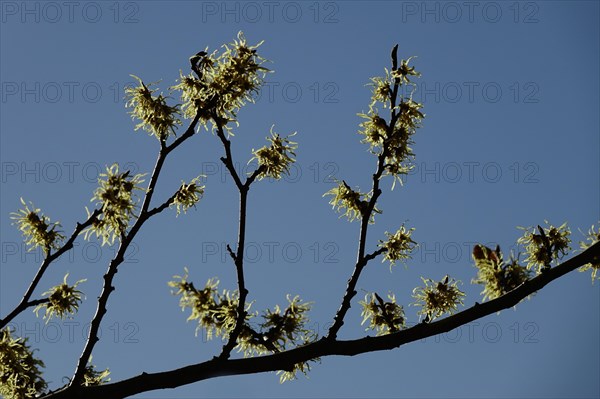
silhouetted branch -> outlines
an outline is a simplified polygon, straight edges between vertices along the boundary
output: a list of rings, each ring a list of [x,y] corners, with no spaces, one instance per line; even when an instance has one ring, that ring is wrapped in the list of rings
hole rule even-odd
[[[377,159],[377,167],[375,172],[372,177],[372,186],[371,195],[366,208],[362,212],[359,240],[359,245],[356,263],[351,277],[348,281],[348,284],[340,307],[334,317],[334,322],[328,331],[327,338],[335,340],[339,331],[344,323],[344,318],[351,305],[351,300],[356,294],[356,287],[362,271],[372,257],[365,257],[365,250],[368,227],[374,211],[378,199],[381,194],[381,190],[379,185],[382,175],[385,170],[385,160],[388,154],[387,142],[384,141],[383,148]],[[395,107],[399,90],[400,79],[396,78],[394,81],[394,86],[390,100],[391,108],[391,121],[387,127],[388,131],[387,138],[392,137],[395,124],[398,117]],[[398,44],[392,49],[392,71],[396,70],[398,65],[397,58],[397,50]]]
[[[421,323],[407,329],[381,336],[342,341],[324,338],[313,343],[286,351],[260,357],[230,360],[217,358],[201,363],[159,373],[143,373],[137,376],[117,382],[93,387],[69,387],[46,396],[43,399],[72,399],[76,398],[97,399],[111,398],[118,399],[153,390],[173,388],[212,378],[246,374],[251,374],[288,369],[295,364],[321,357],[336,355],[351,356],[369,352],[391,350],[405,344],[450,331],[461,326],[505,309],[511,308],[530,295],[538,291],[551,282],[586,264],[600,260],[600,241],[586,250],[561,264],[542,273],[511,291],[491,301],[476,305],[455,314],[431,323]]]
[[[84,377],[85,369],[89,361],[95,345],[99,340],[98,334],[102,320],[107,311],[107,303],[111,293],[116,289],[112,284],[114,277],[118,271],[118,267],[124,260],[125,253],[136,235],[142,226],[149,218],[167,208],[174,199],[174,196],[160,206],[149,211],[150,203],[164,163],[168,154],[192,136],[195,132],[195,128],[199,120],[200,111],[195,116],[183,135],[167,146],[164,140],[160,140],[160,148],[156,163],[144,198],[139,216],[133,226],[128,233],[123,232],[117,253],[110,263],[106,273],[103,277],[104,281],[103,287],[99,297],[96,311],[92,319],[85,346],[79,359],[72,379],[69,386],[80,386]]]
[[[37,301],[29,301],[32,295],[48,267],[52,262],[60,257],[66,252],[73,248],[74,242],[79,234],[93,223],[101,213],[101,210],[94,210],[87,220],[81,224],[77,223],[76,228],[63,246],[53,253],[48,255],[43,261],[35,276],[26,292],[18,305],[4,318],[0,320],[0,329],[3,328],[19,314],[26,309],[30,307],[39,304]]]
[[[220,159],[226,167],[230,173],[238,189],[242,190],[244,186],[234,166],[231,153],[231,142],[225,136],[223,128],[218,122],[218,118],[215,118],[215,123],[217,123],[217,135],[221,141],[223,145],[225,152],[225,157],[221,157]]]
[[[245,323],[247,313],[245,307],[248,290],[246,289],[243,265],[244,261],[244,252],[246,228],[247,196],[250,186],[253,180],[247,179],[244,185],[234,167],[231,151],[231,142],[225,136],[223,128],[219,121],[218,117],[213,118],[217,127],[217,134],[223,145],[225,152],[225,157],[220,158],[230,173],[234,180],[240,196],[237,249],[235,255],[228,244],[228,249],[235,264],[237,277],[238,290],[239,294],[237,310],[237,316],[235,326],[228,339],[227,343],[223,347],[218,359],[228,359],[232,350],[237,344],[237,340]]]

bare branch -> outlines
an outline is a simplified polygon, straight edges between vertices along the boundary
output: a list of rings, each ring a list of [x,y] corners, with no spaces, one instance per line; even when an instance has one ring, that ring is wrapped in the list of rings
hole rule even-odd
[[[195,134],[195,130],[197,125],[200,118],[200,112],[197,112],[194,118],[182,136],[173,141],[169,146],[165,146],[165,153],[168,154],[179,146],[188,139]]]
[[[237,250],[235,254],[228,244],[227,249],[234,262],[236,269],[239,296],[238,301],[236,324],[221,352],[218,358],[223,360],[229,358],[231,352],[237,344],[237,340],[244,326],[247,314],[246,309],[246,300],[248,291],[245,285],[244,268],[243,269],[246,226],[247,202],[247,196],[251,185],[264,168],[260,166],[242,183],[241,179],[234,167],[231,151],[231,142],[226,137],[221,123],[219,118],[215,116],[213,118],[217,127],[217,134],[223,145],[225,152],[225,157],[220,158],[233,178],[240,195],[239,216],[238,235]]]
[[[177,193],[174,193],[169,199],[159,206],[156,207],[146,212],[145,217],[147,219],[161,212],[170,206],[175,200]]]
[[[245,187],[249,188],[250,186],[255,180],[266,168],[266,166],[264,165],[260,165],[251,175],[247,177],[246,181],[244,184]]]
[[[234,262],[235,263],[237,262],[235,253],[234,253],[229,244],[227,244],[226,248],[227,250]]]
[[[218,121],[220,120],[215,117],[214,119],[217,126],[217,135],[221,141],[224,147],[226,156],[220,158],[220,159],[226,167],[230,173],[238,189],[242,190],[244,186],[241,181],[240,177],[234,167],[231,152],[231,142],[225,136],[222,125]]]
[[[218,124],[218,135],[224,146],[226,154],[226,158],[221,158],[230,172],[238,188],[240,196],[238,235],[237,250],[235,254],[228,248],[236,266],[236,270],[239,294],[237,312],[237,317],[235,326],[229,337],[228,341],[224,346],[219,357],[221,359],[228,359],[232,350],[237,345],[237,340],[245,323],[246,315],[245,303],[248,292],[245,286],[245,281],[243,265],[246,227],[247,194],[249,189],[249,185],[243,184],[233,166],[233,162],[231,156],[230,141],[225,138],[222,127]]]
[[[386,248],[379,248],[379,249],[370,254],[365,255],[364,259],[367,262],[386,252]]]

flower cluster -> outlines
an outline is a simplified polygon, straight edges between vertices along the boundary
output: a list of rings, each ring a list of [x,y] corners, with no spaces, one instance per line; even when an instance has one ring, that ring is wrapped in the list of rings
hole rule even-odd
[[[200,178],[203,176],[198,176],[190,181],[190,183],[186,183],[182,181],[182,184],[174,196],[172,204],[176,206],[177,214],[178,216],[183,210],[184,214],[190,207],[194,206],[201,199],[204,194],[205,186],[200,184]]]
[[[297,147],[297,143],[289,140],[289,137],[296,135],[294,133],[287,137],[283,138],[273,132],[271,127],[271,136],[266,139],[272,144],[263,147],[257,150],[253,150],[254,157],[250,161],[256,159],[262,171],[258,176],[258,180],[266,177],[270,177],[279,180],[283,174],[289,174],[289,166],[296,161],[291,157],[296,155],[294,151]]]
[[[60,226],[59,222],[51,223],[49,217],[42,214],[40,209],[34,207],[31,202],[29,207],[22,198],[20,200],[24,208],[10,214],[12,219],[16,221],[12,223],[18,225],[19,230],[22,232],[30,251],[40,246],[47,253],[52,249],[57,249],[60,245],[60,241],[65,238],[56,228]]]
[[[580,242],[580,249],[585,250],[600,240],[600,224],[596,231],[592,225],[588,233],[587,238],[587,242]],[[579,268],[580,273],[591,269],[592,271],[591,278],[592,276],[592,283],[597,277],[600,281],[600,277],[598,274],[600,270],[600,259],[596,259],[595,261],[587,264]]]
[[[156,84],[156,82],[146,85],[138,76],[130,75],[138,81],[138,86],[134,87],[129,87],[125,89],[127,100],[126,107],[132,108],[130,113],[132,118],[141,121],[135,126],[135,130],[143,129],[163,142],[171,133],[175,135],[175,126],[181,125],[181,121],[176,117],[180,112],[178,106],[169,106],[166,102],[167,98],[161,94],[157,96],[152,95],[158,90],[150,88]]]
[[[520,228],[525,231],[523,236],[518,239],[518,243],[525,246],[525,249],[528,256],[526,259],[528,269],[535,268],[538,274],[545,269],[550,268],[551,261],[560,259],[565,256],[570,248],[570,230],[565,223],[558,227],[552,226],[546,220],[545,222],[548,227],[544,228],[538,225],[537,229],[533,227],[525,228]]]
[[[484,300],[488,299],[492,300],[511,291],[530,278],[531,272],[526,268],[520,265],[517,259],[511,258],[508,262],[504,262],[502,253],[499,246],[494,250],[482,245],[475,245],[473,249],[472,256],[478,271],[477,278],[471,281],[475,284],[480,284],[484,286],[482,293],[484,296]]]
[[[280,383],[297,379],[297,373],[300,372],[307,376],[310,371],[311,367],[309,362],[302,362],[300,363],[294,364],[292,370],[283,370],[277,371],[276,375],[280,375]],[[310,361],[318,361],[321,359],[317,358]]]
[[[221,54],[216,51],[208,54],[205,50],[191,60],[196,76],[192,74],[186,75],[181,74],[179,83],[171,89],[180,90],[183,103],[184,116],[193,119],[199,112],[201,123],[205,125],[210,120],[218,119],[220,125],[226,125],[226,121],[236,121],[236,114],[243,105],[254,101],[253,97],[258,91],[263,82],[264,77],[269,70],[261,65],[266,61],[256,54],[256,49],[263,43],[261,42],[254,46],[249,46],[242,32],[238,32],[238,38],[228,45],[224,45]]]
[[[305,327],[308,322],[307,313],[310,309],[310,303],[302,302],[298,296],[292,297],[288,296],[288,305],[284,310],[278,305],[272,310],[265,311],[262,315],[263,322],[259,324],[259,330],[254,329],[249,322],[253,317],[259,316],[256,312],[249,314],[250,305],[247,306],[245,319],[238,338],[236,348],[247,356],[278,352],[288,349],[290,344],[295,346],[304,345],[317,339],[314,333]],[[198,320],[197,332],[202,328],[206,330],[208,339],[215,337],[227,338],[235,328],[238,317],[239,298],[237,292],[231,293],[225,290],[221,293],[217,292],[218,281],[214,279],[209,279],[203,289],[197,289],[192,282],[188,281],[188,271],[186,267],[184,276],[174,276],[174,280],[167,284],[175,289],[171,293],[181,296],[179,305],[182,309],[191,308],[191,313],[187,320]],[[284,373],[281,377],[281,381],[293,378],[296,371],[306,372],[310,367],[305,363],[296,365],[295,369]]]
[[[416,287],[413,291],[413,296],[417,301],[413,304],[422,308],[417,313],[425,316],[425,321],[430,321],[441,316],[445,313],[453,313],[457,310],[458,304],[463,305],[463,297],[466,295],[456,287],[459,281],[449,278],[447,274],[441,282],[435,282],[430,279],[421,278],[425,285],[422,287]]]
[[[101,385],[105,383],[110,382],[110,378],[107,377],[110,375],[110,370],[106,369],[101,371],[97,371],[94,366],[91,362],[91,355],[90,358],[90,362],[85,368],[84,375],[83,386],[96,386]]]
[[[14,399],[33,398],[46,390],[47,386],[46,382],[42,379],[41,374],[40,367],[44,367],[44,363],[40,360],[35,358],[32,351],[27,343],[27,338],[12,337],[10,329],[7,328],[0,331],[0,395],[7,399]]]
[[[410,254],[418,244],[411,237],[414,228],[409,229],[407,230],[403,225],[393,234],[386,232],[387,237],[387,241],[380,241],[379,247],[386,249],[382,261],[389,261],[391,266],[395,265],[396,261],[410,259]]]
[[[308,342],[314,338],[314,334],[310,330],[306,329],[306,323],[308,322],[307,313],[310,309],[311,303],[301,302],[300,297],[296,296],[292,298],[289,294],[287,297],[288,305],[283,311],[278,304],[273,310],[268,310],[263,313],[262,317],[264,321],[260,324],[263,340],[272,344],[279,350],[285,350],[287,342],[295,345]]]
[[[239,296],[236,291],[232,292],[225,290],[220,294],[217,289],[219,282],[215,279],[209,279],[203,289],[197,289],[192,282],[188,281],[188,271],[186,267],[184,276],[174,276],[175,280],[167,284],[177,290],[172,290],[172,294],[181,296],[179,304],[183,311],[187,308],[191,308],[191,313],[187,320],[197,320],[199,324],[197,328],[196,333],[203,328],[207,331],[207,336],[210,340],[215,336],[225,338],[232,332],[235,327],[238,315],[237,309],[239,301]]]
[[[362,325],[369,319],[369,325],[368,329],[377,330],[377,335],[382,335],[399,331],[405,326],[405,316],[403,307],[397,304],[394,294],[388,294],[389,301],[386,302],[376,293],[365,295],[365,300],[359,302],[362,307],[362,311],[361,315],[363,318]]]
[[[371,79],[372,95],[368,113],[359,113],[358,115],[366,120],[360,124],[361,129],[359,133],[364,136],[363,142],[369,144],[371,152],[384,157],[385,173],[394,177],[393,188],[396,181],[402,182],[402,176],[408,174],[412,168],[411,161],[415,158],[411,147],[413,143],[412,137],[425,115],[420,110],[423,106],[409,98],[402,98],[397,105],[395,97],[398,92],[398,87],[403,84],[411,84],[409,76],[421,76],[413,67],[407,67],[410,60],[402,60],[400,67],[390,73],[387,69],[384,77],[375,77]],[[392,115],[389,122],[380,116],[377,105],[381,104],[383,108],[392,108]]]
[[[84,237],[87,239],[94,235],[102,239],[102,245],[107,244],[112,245],[115,239],[121,236],[126,230],[129,225],[130,219],[134,216],[134,212],[136,202],[133,196],[134,190],[143,190],[139,185],[143,182],[143,174],[138,174],[132,177],[129,171],[120,173],[117,163],[107,168],[106,173],[100,174],[99,182],[99,186],[95,191],[92,200],[101,206],[102,213],[84,233]]]
[[[345,216],[350,221],[362,218],[363,214],[366,210],[368,205],[368,195],[351,189],[345,181],[338,181],[338,185],[324,194],[323,196],[331,195],[332,197],[329,203],[334,209],[343,214],[339,217]],[[375,213],[381,213],[381,211],[374,209]]]
[[[46,321],[46,323],[55,315],[62,319],[77,312],[77,311],[82,300],[82,292],[76,289],[78,285],[87,280],[85,279],[79,280],[71,286],[67,284],[67,278],[69,274],[68,273],[64,276],[63,283],[52,288],[41,295],[48,296],[49,301],[36,306],[34,312],[38,315],[39,310],[45,308],[45,313],[43,317]]]
[[[385,108],[389,108],[393,93],[392,88],[393,83],[390,72],[385,68],[385,77],[372,77],[369,86],[373,87],[371,90],[372,92],[370,106],[371,108],[375,106],[379,102]]]
[[[314,341],[318,338],[314,332],[305,327],[308,322],[307,313],[310,309],[310,303],[302,302],[298,296],[292,297],[287,295],[288,305],[283,311],[277,304],[273,310],[266,310],[262,315],[263,321],[260,325],[260,332],[252,332],[252,339],[242,340],[239,345],[240,349],[244,351],[246,355],[254,353],[259,354],[264,354],[266,349],[273,352],[278,352],[288,349],[289,344],[296,346],[304,345]],[[280,379],[280,383],[295,379],[298,372],[307,375],[310,370],[310,366],[309,362],[302,362],[294,365],[291,370],[279,371]],[[260,341],[255,340],[260,336]]]
[[[406,60],[402,60],[399,68],[392,73],[392,77],[399,80],[401,84],[411,84],[410,76],[420,77],[422,75],[416,71],[414,67],[409,67],[408,64],[415,56],[409,58]]]
[[[371,83],[369,84],[372,88],[372,94],[370,107],[374,107],[377,103],[381,103],[385,109],[389,107],[393,99],[394,87],[404,85],[409,85],[414,86],[415,84],[410,80],[410,76],[420,77],[422,75],[414,69],[416,67],[409,67],[408,64],[414,58],[414,56],[405,60],[401,60],[401,66],[391,72],[385,67],[385,75],[382,77],[375,77],[371,78]]]

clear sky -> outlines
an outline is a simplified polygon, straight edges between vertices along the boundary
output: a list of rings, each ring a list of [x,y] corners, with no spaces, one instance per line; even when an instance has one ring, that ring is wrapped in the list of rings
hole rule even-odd
[[[359,224],[339,219],[321,195],[332,187],[332,175],[366,191],[376,161],[359,142],[357,113],[368,111],[368,78],[383,74],[393,45],[399,43],[399,57],[417,56],[413,63],[422,74],[414,99],[423,103],[427,118],[415,137],[416,168],[403,187],[384,191],[380,204],[384,212],[369,232],[369,248],[403,223],[416,229],[413,237],[422,245],[405,267],[371,262],[358,285],[359,292],[339,337],[349,339],[365,335],[356,301],[368,291],[395,292],[411,323],[418,321],[410,293],[422,276],[440,279],[447,273],[463,282],[467,306],[481,300],[481,287],[469,284],[476,272],[469,255],[474,242],[498,243],[507,253],[521,233],[515,226],[570,222],[575,249],[589,227],[599,221],[599,5],[598,1],[472,2],[352,1],[239,2],[147,1],[115,2],[40,2],[2,1],[0,40],[1,246],[0,314],[6,315],[22,296],[39,263],[39,253],[27,253],[8,215],[19,208],[19,197],[32,201],[68,232],[83,219],[100,170],[116,161],[138,173],[152,171],[158,142],[142,132],[133,132],[134,125],[124,107],[123,90],[133,73],[148,82],[159,81],[164,92],[189,67],[188,58],[207,46],[213,50],[243,30],[250,43],[266,40],[260,51],[273,71],[259,99],[239,113],[240,126],[232,140],[234,158],[243,168],[273,126],[281,135],[297,131],[298,155],[293,176],[279,182],[260,181],[250,191],[246,281],[256,310],[284,303],[287,292],[314,303],[310,326],[323,335],[339,305],[354,263]],[[315,398],[542,398],[590,398],[600,396],[600,284],[592,285],[589,273],[571,273],[516,307],[446,334],[391,351],[350,358],[324,358],[306,378],[281,385],[274,374],[219,378],[175,390],[144,393],[140,398],[310,397]],[[224,246],[236,242],[237,194],[219,159],[223,152],[215,136],[202,131],[168,159],[156,198],[166,198],[184,181],[206,173],[206,195],[195,211],[176,218],[174,210],[164,212],[145,226],[118,274],[93,360],[99,368],[110,367],[114,381],[145,372],[156,372],[206,360],[218,353],[219,345],[194,336],[195,325],[181,312],[166,283],[187,266],[198,285],[218,275],[222,288],[235,289],[235,273]],[[52,266],[40,286],[39,295],[69,272],[72,279],[89,278],[81,287],[88,297],[75,320],[45,324],[26,311],[12,325],[29,339],[47,365],[46,377],[54,388],[73,372],[113,249],[81,240],[69,256]]]

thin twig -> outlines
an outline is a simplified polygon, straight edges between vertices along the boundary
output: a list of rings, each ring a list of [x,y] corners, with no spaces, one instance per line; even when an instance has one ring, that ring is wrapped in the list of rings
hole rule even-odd
[[[217,134],[223,145],[225,152],[225,156],[220,158],[232,177],[238,189],[240,197],[237,251],[234,253],[228,244],[227,249],[234,262],[236,269],[239,296],[238,303],[236,324],[221,352],[218,359],[228,359],[231,352],[237,344],[237,340],[245,324],[246,314],[246,300],[248,291],[245,285],[244,269],[243,265],[244,261],[244,252],[246,228],[247,200],[247,196],[251,185],[255,180],[265,169],[264,165],[259,166],[254,172],[247,177],[244,183],[235,169],[231,152],[231,142],[225,135],[224,130],[219,118],[215,116],[213,118],[217,127]]]
[[[217,135],[221,141],[224,147],[225,153],[225,157],[221,157],[220,159],[226,167],[230,173],[238,189],[239,190],[243,190],[244,186],[241,181],[240,177],[235,169],[232,159],[231,150],[231,142],[225,136],[223,128],[219,122],[214,122],[217,123]],[[214,120],[218,121],[218,117]]]
[[[94,222],[101,213],[101,210],[94,210],[85,222],[77,224],[75,229],[65,244],[52,254],[50,254],[44,259],[30,285],[20,302],[5,318],[0,320],[0,329],[7,325],[11,321],[19,314],[29,307],[36,305],[35,301],[29,301],[32,295],[39,283],[50,264],[72,248],[75,240],[80,233]]]
[[[243,266],[244,260],[244,252],[246,228],[247,196],[250,186],[254,179],[247,179],[246,183],[242,183],[240,178],[234,167],[231,151],[231,143],[225,136],[223,128],[218,117],[213,117],[217,126],[217,134],[223,145],[225,152],[225,157],[220,158],[230,173],[239,191],[239,218],[237,248],[235,255],[228,245],[228,249],[235,265],[237,278],[239,296],[238,300],[237,315],[235,326],[229,337],[228,341],[223,347],[218,359],[228,359],[232,350],[237,344],[237,340],[244,326],[247,313],[246,310],[246,300],[248,293],[245,284],[244,270]]]
[[[174,196],[158,207],[151,210],[149,209],[154,190],[167,155],[195,133],[195,127],[199,120],[199,111],[195,117],[187,128],[185,133],[171,144],[167,146],[164,140],[160,140],[160,148],[156,163],[145,195],[139,216],[133,226],[127,234],[123,232],[118,250],[115,256],[111,261],[107,270],[103,278],[104,282],[100,296],[98,298],[98,303],[96,311],[91,322],[87,340],[81,355],[78,361],[74,374],[69,386],[78,386],[82,384],[86,367],[93,351],[95,345],[99,340],[98,334],[102,320],[107,311],[107,305],[109,297],[115,288],[112,284],[114,278],[118,271],[118,266],[123,262],[126,251],[143,224],[151,217],[168,207],[174,199]]]
[[[235,264],[237,262],[235,253],[234,253],[229,244],[227,244],[226,248],[231,257]]]
[[[358,250],[356,263],[351,277],[348,281],[347,287],[340,307],[334,317],[334,321],[327,334],[327,339],[335,340],[339,331],[344,323],[344,318],[351,305],[351,300],[356,294],[356,287],[362,271],[369,261],[376,256],[365,256],[365,251],[368,227],[375,208],[376,203],[382,192],[379,186],[380,180],[385,170],[385,160],[388,154],[388,148],[389,142],[385,139],[382,150],[377,159],[377,167],[375,172],[372,177],[372,194],[366,208],[362,214],[360,230]],[[390,99],[390,105],[391,113],[387,136],[389,138],[393,136],[393,129],[399,116],[396,112],[395,107],[399,90],[400,79],[395,78],[394,83],[394,87]],[[396,70],[398,66],[397,57],[397,44],[392,51],[392,71]]]

